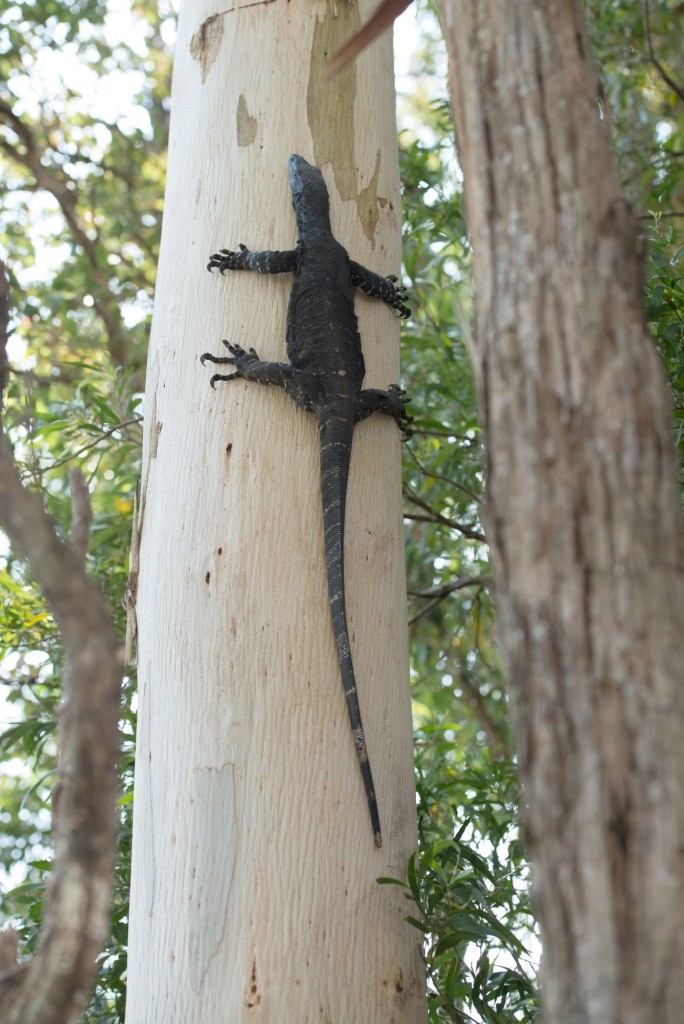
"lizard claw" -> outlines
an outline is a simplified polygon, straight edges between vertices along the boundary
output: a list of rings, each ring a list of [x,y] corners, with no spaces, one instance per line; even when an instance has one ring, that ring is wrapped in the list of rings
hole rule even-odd
[[[259,357],[255,349],[252,347],[247,351],[237,344],[231,342],[226,339],[222,339],[222,343],[230,352],[232,356],[223,358],[227,361],[234,362],[238,359],[243,357],[248,361],[258,361]]]
[[[391,284],[392,297],[389,303],[392,308],[397,312],[400,318],[408,318],[411,314],[410,308],[406,304],[409,298],[407,290],[402,284],[395,288],[395,283],[399,280],[398,276],[392,274],[384,278]]]
[[[406,407],[412,398],[406,396],[406,391],[396,384],[391,384],[388,388],[388,397],[389,401],[387,409],[383,410],[393,416],[402,434],[402,441],[408,441],[413,435],[413,431],[410,426],[413,421],[413,417],[409,415]]]

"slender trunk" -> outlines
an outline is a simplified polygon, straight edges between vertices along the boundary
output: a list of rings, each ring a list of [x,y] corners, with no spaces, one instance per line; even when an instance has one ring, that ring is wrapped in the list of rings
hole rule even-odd
[[[444,5],[455,118],[475,260],[478,332],[473,354],[487,443],[488,534],[496,577],[501,640],[509,674],[526,808],[525,837],[534,867],[534,892],[544,947],[543,993],[548,1024],[676,1024],[684,1006],[684,696],[681,652],[684,618],[682,527],[676,492],[676,472],[662,369],[643,321],[641,268],[634,218],[620,194],[607,128],[600,116],[596,75],[579,4],[571,0],[455,0]]]
[[[383,849],[376,848],[349,723],[330,624],[325,571],[317,423],[278,390],[235,380],[212,391],[198,356],[208,349],[219,354],[222,338],[257,350],[261,358],[283,360],[289,275],[207,274],[207,257],[221,247],[291,249],[296,237],[286,158],[297,151],[323,168],[330,188],[332,229],[354,258],[383,273],[398,272],[400,227],[391,47],[382,43],[373,59],[329,84],[320,81],[326,53],[333,53],[366,11],[323,4],[246,4],[217,14],[205,1],[182,6],[174,77],[168,184],[149,364],[138,599],[140,690],[127,1024],[310,1023],[416,1024],[425,1014],[418,932],[405,923],[406,903],[395,888],[377,885],[377,876],[402,874],[415,843],[415,803],[407,661],[398,430],[387,417],[375,416],[355,429],[346,520],[347,608],[361,707],[383,826]],[[357,297],[369,386],[385,386],[398,380],[398,328],[385,304]]]

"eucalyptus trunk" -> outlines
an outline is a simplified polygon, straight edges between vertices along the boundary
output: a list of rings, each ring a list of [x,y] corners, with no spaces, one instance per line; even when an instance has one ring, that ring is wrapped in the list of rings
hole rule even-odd
[[[287,171],[288,154],[299,153],[322,168],[330,191],[332,229],[354,259],[384,274],[399,272],[401,228],[391,44],[383,42],[374,57],[329,83],[323,80],[324,62],[368,11],[325,3],[249,4],[222,11],[205,0],[181,8],[173,90],[168,179],[148,374],[137,603],[140,697],[135,803],[127,1024],[205,1024],[414,1023],[426,1017],[419,933],[404,920],[407,905],[399,888],[377,885],[378,876],[403,876],[417,837],[407,654],[399,433],[390,418],[374,416],[355,430],[346,522],[347,610],[362,714],[383,829],[383,847],[376,849],[332,637],[325,572],[316,421],[279,391],[238,380],[210,389],[211,366],[200,366],[201,352],[222,353],[221,339],[256,349],[262,359],[284,360],[289,275],[208,274],[207,257],[221,248],[292,249],[296,236]],[[384,387],[399,377],[399,326],[385,305],[360,295],[356,302],[367,367],[366,386]]]

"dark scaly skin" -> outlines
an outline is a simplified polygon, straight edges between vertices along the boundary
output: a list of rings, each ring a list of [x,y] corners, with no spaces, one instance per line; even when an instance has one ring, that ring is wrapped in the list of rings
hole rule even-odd
[[[410,316],[404,289],[395,287],[396,277],[383,278],[350,260],[345,249],[335,240],[330,227],[328,192],[320,170],[295,154],[289,158],[289,175],[299,238],[294,250],[253,252],[241,245],[238,252],[224,249],[210,257],[208,270],[251,270],[270,274],[290,272],[294,275],[287,316],[287,363],[261,361],[255,352],[223,340],[231,355],[217,357],[205,352],[200,361],[233,365],[233,373],[212,375],[210,384],[240,378],[282,387],[297,404],[316,415],[320,437],[321,483],[327,574],[332,626],[354,741],[364,783],[376,846],[382,843],[379,815],[360,713],[346,621],[344,582],[344,538],[346,494],[354,424],[377,411],[395,418],[405,441],[411,436],[404,392],[394,385],[386,391],[362,388],[365,368],[354,305],[354,288],[358,287],[371,297],[379,297],[404,317]]]

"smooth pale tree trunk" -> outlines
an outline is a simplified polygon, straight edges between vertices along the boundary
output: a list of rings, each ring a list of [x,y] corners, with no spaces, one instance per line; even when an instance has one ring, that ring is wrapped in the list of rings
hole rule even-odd
[[[375,847],[332,639],[323,555],[318,438],[315,421],[278,390],[238,381],[209,389],[213,367],[198,362],[202,351],[221,353],[221,338],[256,348],[262,359],[285,360],[285,317],[291,277],[206,273],[207,257],[221,247],[292,249],[296,238],[286,161],[296,151],[323,168],[330,189],[333,230],[355,259],[386,275],[400,267],[400,218],[391,45],[386,41],[331,85],[320,80],[324,62],[368,12],[355,6],[295,1],[228,6],[220,15],[209,2],[182,5],[174,75],[168,179],[148,374],[138,593],[140,704],[136,773],[127,1024],[315,1024],[415,1024],[426,1018],[419,934],[403,920],[409,909],[399,889],[376,884],[379,876],[403,877],[416,834],[406,633],[399,432],[390,418],[374,416],[355,431],[346,531],[348,611],[359,693],[383,829],[383,848]],[[399,380],[399,329],[386,305],[361,296],[357,300],[369,385],[383,387]]]
[[[543,994],[546,1024],[681,1024],[684,1004],[684,704],[682,645],[684,630],[682,531],[676,491],[676,471],[662,368],[643,322],[641,257],[636,252],[635,219],[621,197],[606,122],[600,118],[597,79],[579,5],[572,0],[445,0],[443,5],[457,136],[475,259],[477,338],[473,353],[487,443],[488,536],[495,570],[500,633],[513,699],[525,803],[525,838],[534,866],[534,892],[544,947]]]

